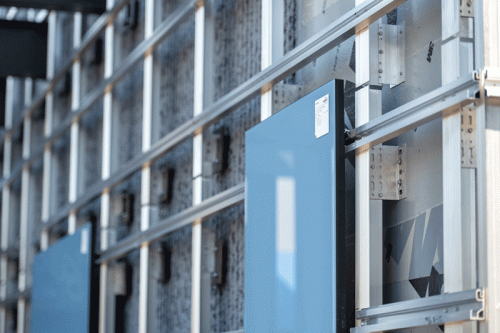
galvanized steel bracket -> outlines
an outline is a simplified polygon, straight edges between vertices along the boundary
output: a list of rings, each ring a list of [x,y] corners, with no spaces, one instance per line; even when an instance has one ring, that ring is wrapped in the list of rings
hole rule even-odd
[[[370,198],[374,200],[401,200],[406,198],[406,145],[396,146],[387,146],[379,145],[370,149]]]
[[[389,84],[395,86],[405,82],[405,25],[395,25],[379,24],[378,27],[378,63],[378,84]]]
[[[476,168],[477,158],[477,146],[476,123],[476,110],[473,106],[462,108],[461,113],[461,135],[462,163],[462,168]]]
[[[485,96],[488,97],[500,97],[500,68],[486,68],[480,73],[483,75],[484,83]]]
[[[463,17],[474,17],[474,1],[472,0],[460,0],[460,16]]]

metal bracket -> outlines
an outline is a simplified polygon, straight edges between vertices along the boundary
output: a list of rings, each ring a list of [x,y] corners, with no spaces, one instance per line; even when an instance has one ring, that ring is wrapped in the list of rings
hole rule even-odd
[[[476,110],[472,107],[464,107],[461,111],[461,137],[462,159],[462,168],[476,168],[477,154],[477,146],[476,123]]]
[[[378,80],[379,84],[384,84],[399,85],[405,81],[405,25],[395,25],[379,24],[378,27]]]
[[[362,322],[360,327],[351,328],[351,333],[364,333],[404,329],[423,326],[444,324],[449,322],[472,321],[485,320],[485,304],[484,289],[473,290],[440,295],[400,302],[364,309],[356,311],[356,318]]]
[[[485,96],[488,97],[500,97],[500,68],[487,68],[481,73],[484,77],[484,82]]]
[[[406,198],[406,145],[396,146],[384,146],[380,145],[370,149],[370,198],[374,200],[400,200]]]
[[[474,17],[474,1],[472,0],[460,0],[460,16],[463,17]]]

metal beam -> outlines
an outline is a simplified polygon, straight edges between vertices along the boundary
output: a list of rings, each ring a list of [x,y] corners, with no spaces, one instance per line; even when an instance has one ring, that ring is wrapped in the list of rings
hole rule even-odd
[[[475,320],[484,320],[485,316],[485,301],[483,289],[473,290],[440,295],[383,305],[366,309],[356,311],[356,318],[362,322],[360,327],[351,328],[351,333],[365,333],[410,328],[431,325],[437,325],[451,322],[455,322]]]
[[[476,98],[476,94],[479,90],[479,83],[476,78],[472,73],[469,77],[462,78],[437,89],[391,111],[379,117],[348,132],[348,137],[357,141],[346,147],[346,152],[350,152],[356,150],[366,150],[378,144],[400,135],[414,128],[438,118],[442,116],[443,112],[448,109],[455,109],[473,102]]]
[[[139,248],[142,243],[155,241],[174,231],[186,226],[197,220],[204,219],[216,214],[220,211],[226,209],[243,201],[245,188],[243,184],[239,184],[204,201],[198,205],[189,208],[160,222],[159,224],[152,227],[147,230],[131,235],[108,249],[100,253],[97,263],[103,263],[123,257],[129,252],[134,249]]]

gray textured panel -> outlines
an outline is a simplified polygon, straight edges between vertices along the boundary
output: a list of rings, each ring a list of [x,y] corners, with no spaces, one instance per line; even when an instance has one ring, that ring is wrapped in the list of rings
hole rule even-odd
[[[204,228],[208,229],[214,233],[215,239],[224,239],[227,245],[228,253],[226,282],[222,290],[212,284],[210,292],[210,307],[211,313],[210,328],[210,332],[228,332],[243,329],[244,318],[243,314],[244,310],[244,206],[241,204],[220,213],[204,222]]]
[[[184,333],[190,331],[191,299],[191,247],[192,243],[191,238],[191,227],[186,227],[167,236],[157,243],[151,245],[150,256],[150,326],[152,332]],[[164,244],[171,249],[171,276],[169,282],[165,284],[160,282],[161,266],[161,259],[159,255],[158,248],[160,242]]]

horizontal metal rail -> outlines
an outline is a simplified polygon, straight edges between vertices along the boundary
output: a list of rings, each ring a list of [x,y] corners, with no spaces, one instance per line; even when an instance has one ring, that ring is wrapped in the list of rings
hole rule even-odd
[[[187,121],[153,145],[149,151],[143,153],[122,166],[108,179],[96,184],[90,188],[79,198],[73,203],[66,205],[48,220],[44,228],[49,228],[63,219],[71,212],[83,207],[86,203],[100,195],[105,189],[113,186],[142,167],[144,163],[154,160],[160,157],[166,152],[193,135],[194,133],[198,133],[228,113],[259,94],[263,88],[277,83],[306,65],[353,35],[358,30],[364,29],[371,23],[377,20],[407,0],[368,0],[356,7],[285,55],[279,62],[262,71],[224,96],[216,102],[205,108],[203,113],[198,116]],[[158,43],[159,37],[153,36],[156,42],[147,43],[149,49]],[[141,43],[137,49],[145,47]],[[141,53],[137,50],[132,52],[136,54]]]
[[[357,150],[361,151],[369,149],[378,144],[398,136],[414,128],[429,122],[440,117],[448,110],[456,110],[474,101],[479,90],[479,83],[475,78],[474,73],[471,73],[470,77],[462,78],[435,90],[389,112],[371,121],[348,132],[348,137],[357,141],[346,147],[346,152]]]
[[[6,299],[2,301],[0,301],[0,307],[7,307],[16,306],[19,299],[29,299],[31,296],[31,289],[27,289],[22,292],[18,291],[17,292],[10,295],[8,295]]]
[[[450,322],[477,320],[485,320],[485,309],[484,290],[480,289],[467,291],[440,295],[424,298],[394,303],[356,311],[356,318],[362,322],[360,327],[351,328],[351,333],[366,333],[401,329],[432,325],[438,325]]]
[[[72,113],[59,125],[54,129],[52,135],[45,139],[41,147],[32,153],[28,159],[24,160],[20,166],[16,167],[8,178],[3,180],[0,184],[2,187],[12,182],[15,178],[20,176],[23,168],[30,165],[43,156],[44,147],[52,144],[66,132],[70,130],[71,124],[79,120],[104,94],[107,89],[111,89],[133,66],[144,57],[145,53],[154,48],[188,17],[194,12],[195,6],[197,0],[192,0],[177,10],[155,30],[155,34],[150,38],[140,43],[124,60],[120,66],[112,76],[90,92],[82,99],[80,108]]]
[[[204,201],[200,204],[189,208],[177,214],[162,221],[157,225],[151,227],[151,228],[132,235],[122,240],[107,250],[100,253],[97,263],[107,262],[122,257],[132,250],[140,247],[140,245],[146,242],[152,242],[161,238],[167,234],[186,226],[197,220],[207,218],[225,209],[244,201],[245,193],[245,185],[242,183],[216,195]]]

